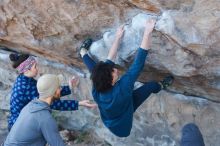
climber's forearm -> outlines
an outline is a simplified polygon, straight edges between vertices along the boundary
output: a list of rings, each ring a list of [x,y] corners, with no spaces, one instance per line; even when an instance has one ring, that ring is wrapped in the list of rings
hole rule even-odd
[[[120,44],[121,42],[122,37],[124,32],[124,25],[123,25],[121,26],[120,26],[117,30],[116,34],[115,39],[112,46],[109,51],[109,53],[107,59],[110,60],[114,61],[114,60],[116,57],[117,52]]]
[[[140,47],[141,48],[145,49],[146,50],[151,49],[149,48],[150,46],[150,34],[144,34]]]
[[[121,39],[116,37],[111,48],[110,47],[109,53],[107,59],[108,59],[113,61],[116,57],[117,51],[119,47],[121,40]]]

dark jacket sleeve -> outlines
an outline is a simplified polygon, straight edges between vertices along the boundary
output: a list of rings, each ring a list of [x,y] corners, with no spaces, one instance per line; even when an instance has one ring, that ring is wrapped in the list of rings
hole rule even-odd
[[[70,90],[69,86],[62,86],[61,95],[62,96],[70,95],[71,94],[71,90]]]
[[[50,105],[51,109],[55,110],[68,111],[78,110],[78,101],[74,100],[55,100],[51,105],[51,107]]]
[[[51,109],[55,110],[68,111],[78,110],[78,101],[74,100],[56,100],[51,104],[50,108],[51,106]],[[71,94],[71,90],[70,90],[69,86],[62,86],[61,95],[62,96],[68,95]]]
[[[57,125],[55,121],[52,117],[53,116],[48,116],[46,117],[42,117],[46,119],[44,119],[39,121],[41,131],[45,139],[50,146],[65,146],[65,145],[59,133]]]
[[[146,57],[148,53],[148,51],[141,48],[139,48],[136,55],[134,60],[132,64],[126,73],[121,77],[120,82],[122,90],[127,91],[131,91],[132,93],[134,86],[134,84],[141,72],[144,66]]]

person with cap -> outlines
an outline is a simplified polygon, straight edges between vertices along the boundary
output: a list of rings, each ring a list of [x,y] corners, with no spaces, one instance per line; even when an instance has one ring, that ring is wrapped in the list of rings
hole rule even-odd
[[[11,95],[10,100],[10,114],[8,118],[8,130],[10,131],[11,128],[15,122],[19,115],[23,107],[28,104],[31,100],[39,97],[39,94],[37,90],[36,83],[37,85],[37,80],[33,79],[38,75],[38,70],[37,63],[36,59],[34,57],[27,54],[23,54],[11,53],[9,57],[12,63],[12,67],[16,69],[17,70],[19,74],[13,86]],[[59,99],[54,101],[51,105],[51,109],[55,110],[68,111],[78,110],[78,106],[80,105],[85,106],[90,108],[94,108],[95,106],[94,104],[90,104],[89,100],[84,100],[79,102],[75,100],[61,100]],[[68,95],[72,93],[70,88],[77,86],[78,80],[79,82],[78,78],[74,78],[76,79],[71,79],[69,82],[69,86],[62,86],[61,95],[62,96]]]
[[[155,20],[150,20],[146,22],[145,29],[142,42],[140,47],[137,52],[136,56],[132,64],[126,73],[119,78],[119,74],[114,62],[113,62],[116,57],[117,51],[121,41],[124,31],[123,26],[119,27],[116,33],[116,36],[111,48],[110,48],[106,62],[101,61],[97,63],[94,61],[92,59],[87,52],[89,48],[92,43],[92,39],[86,39],[83,43],[80,50],[80,54],[82,58],[84,63],[87,67],[91,73],[91,78],[93,85],[92,94],[97,104],[100,111],[101,118],[105,126],[114,134],[119,137],[125,137],[129,136],[132,126],[133,118],[133,114],[140,105],[149,97],[151,93],[158,93],[161,89],[165,89],[173,83],[174,78],[170,75],[166,77],[162,81],[158,82],[154,81],[144,83],[142,86],[134,90],[134,85],[144,66],[146,57],[148,53],[150,43],[149,42],[151,33],[153,30],[155,24]]]
[[[58,128],[58,127],[54,118],[52,117],[51,112],[51,105],[55,100],[59,100],[60,99],[61,91],[61,76],[57,75],[49,74],[45,74],[38,79],[37,84],[37,89],[39,94],[39,98],[36,98],[28,103],[21,111],[15,123],[11,129],[4,143],[4,146],[40,146],[45,146],[47,142],[50,146],[64,146],[64,143],[59,133]]]

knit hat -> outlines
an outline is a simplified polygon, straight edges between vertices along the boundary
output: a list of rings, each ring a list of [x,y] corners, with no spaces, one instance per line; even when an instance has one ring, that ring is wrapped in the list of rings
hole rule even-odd
[[[45,98],[53,96],[58,88],[59,88],[63,79],[63,76],[62,75],[46,74],[42,76],[38,79],[37,84],[37,88],[39,95],[40,98]]]

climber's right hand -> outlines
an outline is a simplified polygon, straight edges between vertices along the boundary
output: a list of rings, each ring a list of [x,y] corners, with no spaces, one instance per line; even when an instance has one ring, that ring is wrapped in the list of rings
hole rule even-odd
[[[144,34],[143,37],[140,47],[143,49],[147,50],[150,49],[150,41],[151,43],[150,39],[150,35],[153,30],[154,26],[155,26],[155,22],[157,22],[153,19],[150,19],[146,21]]]
[[[144,35],[146,36],[150,36],[148,35],[152,33],[150,32],[152,32],[156,22],[157,21],[153,19],[150,19],[146,20]]]

